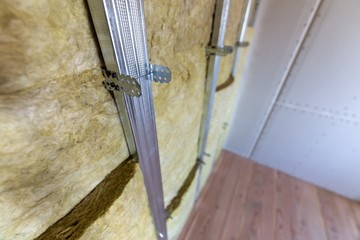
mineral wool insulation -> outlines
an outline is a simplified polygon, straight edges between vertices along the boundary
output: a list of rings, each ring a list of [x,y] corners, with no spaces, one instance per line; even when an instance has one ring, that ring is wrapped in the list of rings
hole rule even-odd
[[[86,2],[77,1],[30,0],[26,1],[3,0],[0,9],[0,157],[0,239],[35,239],[79,205],[115,169],[129,157],[115,104],[109,93],[103,88],[100,68],[103,64]],[[172,70],[173,78],[171,84],[153,86],[164,192],[166,206],[174,198],[195,163],[197,145],[203,101],[203,94],[206,71],[206,60],[205,48],[210,40],[215,0],[186,1],[178,0],[169,1],[145,0],[145,9],[150,62],[166,65]],[[156,239],[140,169],[136,164],[132,174],[122,174],[131,177],[120,195],[104,213],[92,222],[79,237],[83,239]],[[212,154],[203,177],[203,184],[209,173],[212,162],[219,155],[225,133],[222,125],[229,120],[230,110],[236,97],[236,83],[217,94],[210,135],[208,151]],[[169,238],[174,239],[180,232],[191,209],[194,199],[195,181],[193,181],[168,223]],[[243,1],[231,1],[230,14],[226,36],[226,44],[234,45]],[[224,57],[219,83],[226,81],[229,75],[233,56]]]

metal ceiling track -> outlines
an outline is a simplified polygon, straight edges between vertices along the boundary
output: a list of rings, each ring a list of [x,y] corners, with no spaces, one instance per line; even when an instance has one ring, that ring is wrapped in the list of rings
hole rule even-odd
[[[230,5],[230,0],[216,0],[215,12],[211,42],[211,45],[206,48],[207,54],[209,55],[208,60],[207,73],[205,87],[205,92],[203,112],[201,122],[197,156],[197,162],[199,162],[198,175],[196,190],[196,200],[200,191],[201,180],[203,164],[205,164],[206,148],[210,125],[211,116],[213,107],[217,83],[219,75],[221,60],[223,56],[232,52],[232,47],[228,46],[224,46],[225,35]]]
[[[148,52],[146,40],[146,33],[143,0],[87,0],[106,67],[103,71],[105,79],[103,83],[106,88],[113,93],[120,117],[125,135],[130,155],[138,159],[142,173],[155,228],[158,239],[167,239],[166,219],[167,215],[164,206],[164,199],[162,185],[154,107],[152,92],[152,80],[158,82],[169,82],[172,74],[168,68],[158,65],[150,65],[148,58]]]

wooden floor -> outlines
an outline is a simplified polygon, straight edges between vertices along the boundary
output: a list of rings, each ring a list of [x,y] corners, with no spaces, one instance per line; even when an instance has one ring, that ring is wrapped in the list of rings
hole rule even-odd
[[[245,240],[301,240],[360,240],[360,206],[358,202],[351,201],[275,170],[260,165],[228,152],[224,151],[221,156],[187,222],[179,239],[195,240],[222,239],[230,240],[234,239]]]

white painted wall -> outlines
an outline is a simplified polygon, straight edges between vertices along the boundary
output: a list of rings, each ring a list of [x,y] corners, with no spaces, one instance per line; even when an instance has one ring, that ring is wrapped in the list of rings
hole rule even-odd
[[[240,92],[239,101],[227,144],[227,149],[321,186],[353,199],[360,199],[360,152],[360,0],[323,0],[318,13],[303,43],[301,51],[296,54],[295,64],[291,64],[291,75],[286,77],[286,66],[293,62],[291,57],[299,46],[297,42],[306,31],[306,24],[311,20],[312,8],[316,8],[317,1],[266,0],[261,2],[257,21],[255,25],[256,33]],[[284,79],[284,87],[280,88]]]
[[[302,36],[310,17],[313,13],[312,10],[318,1],[314,0],[306,0],[300,1],[290,0],[268,0],[259,2],[260,4],[255,23],[255,34],[253,42],[250,43],[249,56],[245,66],[245,71],[244,78],[240,87],[240,92],[237,111],[231,133],[226,147],[231,150],[245,156],[249,156],[254,146],[265,117],[268,114],[269,106],[276,95],[277,91],[281,85],[281,80],[284,75],[295,50],[299,45]]]

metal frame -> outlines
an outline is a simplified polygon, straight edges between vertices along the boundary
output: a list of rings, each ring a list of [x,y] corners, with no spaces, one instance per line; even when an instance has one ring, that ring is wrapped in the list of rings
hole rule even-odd
[[[151,69],[148,59],[148,52],[146,40],[146,32],[144,16],[144,8],[142,0],[88,0],[91,14],[107,70],[117,73],[119,75],[126,75],[135,79],[139,82],[141,89],[141,96],[137,97],[133,97],[117,91],[113,91],[114,96],[121,120],[130,154],[137,157],[143,174],[145,186],[154,223],[158,239],[167,239],[166,218],[164,203],[157,136],[154,107],[152,92]]]
[[[253,0],[246,0],[244,6],[245,12],[244,12],[239,31],[239,33],[237,45],[238,46],[236,50],[235,56],[233,60],[233,66],[232,64],[231,74],[234,76],[236,76],[237,71],[243,47],[247,47],[249,44],[245,42],[244,43],[245,37],[246,29],[248,25]]]
[[[205,164],[204,157],[209,155],[205,152],[210,125],[211,115],[214,103],[214,99],[215,95],[221,60],[220,56],[210,56],[209,60],[205,93],[205,103],[199,140],[198,157],[197,161]],[[230,0],[217,1],[213,30],[213,34],[211,42],[212,46],[216,44],[218,48],[224,48],[224,41],[229,8],[230,6]],[[238,40],[236,44],[236,51],[232,66],[231,73],[234,77],[236,75],[238,64],[240,60],[242,48],[248,46],[248,43],[244,42],[246,27],[247,27],[252,6],[252,0],[247,0],[244,6],[244,10],[241,21]],[[200,190],[202,171],[202,164],[199,165],[199,175],[196,188],[196,200],[200,192]]]
[[[204,107],[201,122],[197,156],[197,161],[204,163],[205,152],[206,148],[210,125],[211,116],[214,103],[214,99],[216,90],[222,55],[209,55],[206,82],[205,88]],[[212,37],[211,42],[211,46],[222,49],[224,48],[224,42],[230,4],[230,0],[217,0],[216,5]],[[199,164],[199,171],[196,189],[196,198],[198,197],[200,190],[201,179],[202,171],[202,164]]]

